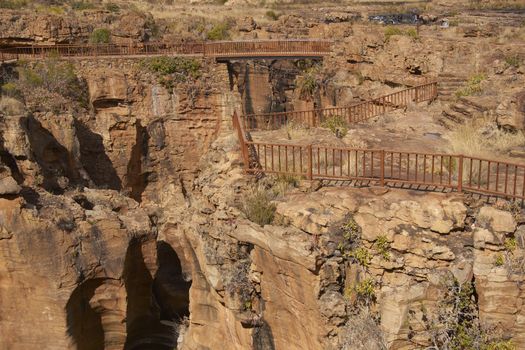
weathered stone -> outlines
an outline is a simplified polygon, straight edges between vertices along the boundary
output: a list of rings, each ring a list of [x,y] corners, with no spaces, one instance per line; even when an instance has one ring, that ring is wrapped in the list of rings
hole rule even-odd
[[[20,192],[21,188],[18,184],[11,176],[8,176],[1,179],[0,180],[0,195],[12,195],[17,194]]]
[[[510,233],[515,231],[517,227],[516,221],[510,212],[503,211],[492,207],[486,206],[481,208],[479,213],[478,220],[489,225],[493,230],[497,232]]]

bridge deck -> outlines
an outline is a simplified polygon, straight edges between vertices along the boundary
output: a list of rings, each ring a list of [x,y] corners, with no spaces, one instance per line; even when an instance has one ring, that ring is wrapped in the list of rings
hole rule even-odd
[[[297,40],[264,40],[242,41],[228,41],[197,43],[182,43],[178,44],[168,43],[146,43],[126,45],[115,45],[111,44],[97,45],[92,44],[74,45],[51,45],[47,46],[39,45],[0,48],[0,61],[4,61],[16,59],[36,60],[48,57],[71,58],[103,58],[126,57],[133,58],[163,56],[200,57],[209,57],[223,60],[237,58],[241,59],[258,58],[320,58],[331,53],[331,42],[326,40],[295,39]]]

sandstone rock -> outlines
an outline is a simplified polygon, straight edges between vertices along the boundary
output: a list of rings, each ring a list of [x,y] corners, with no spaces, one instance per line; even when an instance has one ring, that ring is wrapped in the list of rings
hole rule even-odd
[[[497,120],[498,125],[504,129],[514,132],[518,130],[525,130],[525,92],[520,92],[511,97],[505,98],[498,106],[496,110]]]
[[[237,22],[237,29],[241,32],[250,32],[256,29],[257,25],[253,17],[247,16]]]
[[[483,223],[487,224],[496,232],[507,233],[511,233],[515,231],[517,227],[516,221],[510,212],[508,212],[493,208],[493,207],[486,206],[481,208],[478,216],[478,220]]]
[[[8,176],[1,179],[0,180],[0,195],[12,195],[20,193],[21,188],[18,184],[11,176]]]

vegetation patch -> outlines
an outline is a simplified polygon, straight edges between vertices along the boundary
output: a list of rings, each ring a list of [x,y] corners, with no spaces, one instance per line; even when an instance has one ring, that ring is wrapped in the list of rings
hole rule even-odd
[[[189,79],[197,80],[201,75],[201,63],[199,60],[191,58],[175,57],[162,56],[160,57],[154,57],[145,59],[140,63],[143,67],[156,74],[159,80],[160,84],[170,91],[174,88],[175,84],[185,82]]]
[[[345,119],[341,116],[337,115],[331,115],[322,122],[321,126],[329,129],[335,134],[337,138],[342,138],[346,136],[348,132],[348,124]]]
[[[275,217],[276,205],[272,203],[273,197],[270,191],[262,186],[255,186],[244,198],[242,205],[242,209],[245,214],[247,219],[260,225],[261,226],[267,225],[272,223]]]
[[[516,348],[512,341],[504,336],[503,330],[492,327],[487,327],[480,322],[476,301],[474,285],[471,281],[460,284],[455,278],[447,278],[442,282],[446,292],[443,299],[436,309],[437,314],[429,315],[423,307],[421,311],[423,315],[421,322],[430,337],[432,343],[436,349],[445,349],[456,350],[465,349],[488,350],[515,350]],[[415,331],[410,328],[409,339],[413,336]],[[412,317],[415,317],[415,313],[412,309],[409,313]]]
[[[29,1],[25,0],[0,0],[0,8],[9,9],[20,9],[26,7],[29,3]]]
[[[317,68],[308,68],[303,75],[297,76],[295,83],[297,90],[298,88],[300,98],[307,100],[311,100],[314,96],[320,85],[317,79]]]
[[[71,2],[71,7],[73,10],[80,11],[94,9],[97,7],[92,3],[87,1],[76,1],[72,3]]]
[[[377,252],[383,259],[388,260],[390,259],[390,243],[387,238],[386,235],[380,235],[376,240],[374,243],[374,248]]]
[[[106,44],[110,43],[111,39],[111,33],[109,29],[103,28],[98,28],[93,31],[90,35],[89,39],[90,43],[95,44]]]
[[[268,10],[267,12],[266,10],[265,16],[269,19],[275,21],[276,19],[277,21],[280,16],[281,15],[272,10]]]
[[[50,59],[33,65],[27,64],[22,64],[17,68],[18,78],[7,83],[2,86],[2,93],[8,92],[9,95],[14,96],[24,101],[26,106],[32,111],[40,110],[45,111],[61,112],[86,108],[88,104],[87,89],[84,81],[78,78],[72,64],[54,59]]]
[[[458,98],[466,96],[476,95],[481,93],[482,92],[482,88],[481,84],[486,78],[485,74],[481,73],[478,73],[471,77],[468,81],[466,85],[462,88],[456,91],[455,96]]]
[[[220,22],[222,23],[215,24],[206,34],[206,38],[209,40],[214,41],[227,40],[231,39],[230,30],[231,25],[227,22]]]
[[[120,11],[120,7],[119,5],[115,3],[110,2],[105,5],[106,10],[111,12],[116,13]]]
[[[517,55],[512,55],[514,56],[509,56],[505,57],[505,63],[507,67],[512,67],[517,68],[522,64],[523,60],[522,58]]]
[[[416,29],[412,28],[410,28],[406,30],[404,30],[396,26],[387,26],[384,31],[385,41],[389,42],[392,36],[397,35],[402,35],[407,36],[415,40],[419,38],[418,34]]]

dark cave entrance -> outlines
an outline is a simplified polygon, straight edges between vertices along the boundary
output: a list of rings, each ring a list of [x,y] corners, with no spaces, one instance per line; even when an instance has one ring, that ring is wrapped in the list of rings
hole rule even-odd
[[[67,334],[72,337],[76,345],[76,349],[81,350],[97,350],[104,349],[104,334],[100,314],[93,310],[89,303],[95,292],[98,287],[103,284],[104,279],[93,279],[82,283],[74,290],[66,305],[67,319]]]
[[[128,297],[126,324],[127,334],[125,349],[130,350],[146,349],[150,350],[171,350],[177,347],[178,326],[183,318],[189,315],[189,290],[191,283],[184,280],[180,259],[170,245],[163,241],[157,242],[157,262],[158,268],[156,274],[152,277],[144,262],[142,251],[142,243],[138,241],[131,241],[126,257],[124,279]]]

